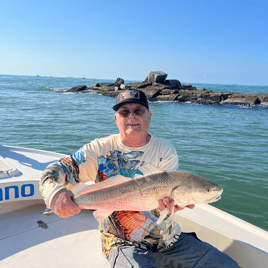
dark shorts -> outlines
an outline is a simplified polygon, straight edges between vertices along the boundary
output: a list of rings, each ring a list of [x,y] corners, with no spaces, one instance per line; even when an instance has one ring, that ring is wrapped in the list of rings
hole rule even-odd
[[[226,254],[218,250],[209,244],[201,241],[196,237],[194,233],[188,234],[182,233],[176,243],[169,248],[160,252],[152,252],[144,250],[134,246],[118,246],[111,252],[108,259],[112,268],[118,268],[150,268],[154,267],[163,268],[210,268],[239,268],[238,264]]]

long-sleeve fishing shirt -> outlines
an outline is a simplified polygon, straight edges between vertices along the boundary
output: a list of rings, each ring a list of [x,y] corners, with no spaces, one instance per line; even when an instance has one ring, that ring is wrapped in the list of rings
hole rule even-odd
[[[90,181],[97,183],[117,175],[133,178],[139,175],[144,175],[142,167],[147,164],[150,164],[165,171],[173,171],[178,169],[178,157],[175,148],[168,141],[158,138],[152,136],[149,143],[141,147],[128,147],[121,143],[120,134],[116,134],[100,139],[96,139],[82,147],[79,151],[48,166],[44,171],[41,178],[40,189],[46,203],[49,206],[54,195],[64,187],[71,190],[83,183]],[[158,250],[164,249],[167,245],[167,233],[162,223],[162,228],[155,223],[160,214],[159,208],[148,212],[122,211],[115,211],[100,224],[99,228],[101,235],[103,254],[106,258],[114,247],[121,244],[132,244],[147,249],[151,247]],[[172,231],[179,233],[181,228],[173,226]]]

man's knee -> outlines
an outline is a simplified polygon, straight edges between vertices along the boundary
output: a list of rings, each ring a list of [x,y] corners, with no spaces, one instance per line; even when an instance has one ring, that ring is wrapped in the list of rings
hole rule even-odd
[[[208,243],[202,241],[197,238],[195,234],[192,233],[188,234],[182,233],[176,244],[164,251],[162,253],[165,257],[172,261],[173,266],[169,267],[181,267],[210,268],[214,267],[227,268],[238,268],[238,265],[233,259],[223,252],[219,251],[219,250]],[[158,262],[155,263],[158,265]]]

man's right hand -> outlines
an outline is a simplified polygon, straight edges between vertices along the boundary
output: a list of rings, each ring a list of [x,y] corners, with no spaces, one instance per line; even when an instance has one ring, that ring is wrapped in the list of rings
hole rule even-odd
[[[62,189],[56,193],[51,202],[50,206],[53,211],[59,216],[64,218],[65,217],[73,216],[74,215],[80,212],[81,210],[73,201],[71,198],[73,195],[73,193],[71,191],[64,188]]]

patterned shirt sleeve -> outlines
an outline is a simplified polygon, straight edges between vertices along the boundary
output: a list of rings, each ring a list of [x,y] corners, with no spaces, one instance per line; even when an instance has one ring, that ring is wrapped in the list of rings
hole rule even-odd
[[[52,199],[55,194],[64,187],[71,190],[81,183],[81,171],[84,175],[84,169],[88,166],[90,166],[90,163],[86,163],[86,159],[85,155],[87,154],[87,146],[84,146],[83,148],[68,157],[63,158],[56,162],[49,165],[43,172],[40,181],[40,191],[44,198],[46,205],[49,206]],[[91,179],[86,179],[83,174],[83,182],[90,180]]]

